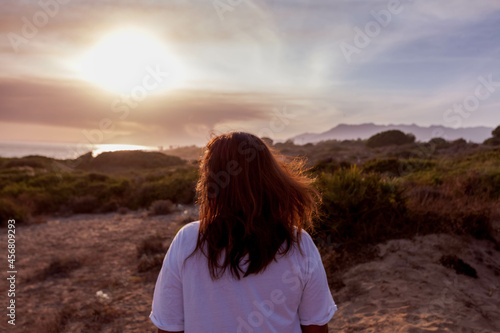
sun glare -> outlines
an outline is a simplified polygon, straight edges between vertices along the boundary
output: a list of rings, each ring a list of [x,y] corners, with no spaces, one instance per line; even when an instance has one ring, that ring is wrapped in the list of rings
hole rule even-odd
[[[147,151],[153,151],[158,149],[156,148],[145,146],[138,145],[122,144],[101,144],[96,146],[98,147],[91,152],[94,157],[104,152],[126,151],[138,150]]]
[[[110,91],[117,93],[132,93],[134,89],[149,93],[155,93],[179,87],[181,83],[181,67],[178,61],[168,49],[164,42],[155,38],[151,35],[141,31],[130,30],[121,30],[110,34],[101,39],[92,49],[83,56],[79,62],[79,68],[82,78]]]

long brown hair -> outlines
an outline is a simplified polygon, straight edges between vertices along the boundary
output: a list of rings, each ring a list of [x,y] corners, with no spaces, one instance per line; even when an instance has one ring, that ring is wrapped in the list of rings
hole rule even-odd
[[[214,137],[208,142],[200,167],[200,177],[196,187],[197,201],[200,205],[200,226],[196,248],[193,253],[200,249],[208,259],[208,265],[212,279],[218,279],[228,268],[234,277],[240,280],[240,273],[244,277],[264,271],[277,254],[285,255],[294,244],[300,245],[300,233],[302,229],[311,230],[313,216],[317,211],[317,205],[321,199],[318,193],[311,185],[313,180],[305,175],[304,161],[296,158],[286,161],[284,156],[278,154],[257,136],[243,132],[231,132]],[[245,272],[240,266],[240,260],[248,255],[248,265]]]

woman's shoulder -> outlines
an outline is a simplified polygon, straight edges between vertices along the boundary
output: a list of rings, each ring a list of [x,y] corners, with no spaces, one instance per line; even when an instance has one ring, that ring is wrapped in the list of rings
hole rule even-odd
[[[317,249],[312,237],[311,236],[306,230],[302,229],[298,233],[298,229],[296,226],[294,231],[297,241],[296,245],[299,245],[301,251],[299,251],[296,253],[308,254]]]
[[[298,228],[296,227],[294,228],[295,236],[299,238],[300,238],[301,244],[301,245],[305,243],[314,243],[312,238],[310,234],[304,229],[300,229],[300,232],[298,232]]]
[[[179,231],[180,232],[194,232],[194,231],[198,232],[200,224],[200,220],[195,221],[191,222],[190,222],[184,225]]]
[[[174,241],[180,243],[191,243],[197,239],[199,227],[200,227],[200,221],[198,220],[199,221],[194,221],[186,224],[179,229],[174,238]]]
[[[186,224],[179,229],[178,234],[182,235],[184,237],[194,234],[198,235],[197,234],[200,226],[200,220],[195,221],[191,222],[190,222]]]

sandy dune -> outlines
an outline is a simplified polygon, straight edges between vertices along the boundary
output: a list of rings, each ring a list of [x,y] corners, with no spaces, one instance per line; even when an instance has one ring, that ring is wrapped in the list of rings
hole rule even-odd
[[[447,235],[429,235],[410,240],[393,240],[379,246],[381,258],[352,268],[344,274],[343,279],[346,286],[333,295],[339,304],[339,309],[330,324],[331,332],[495,332],[500,332],[500,254],[490,242]],[[440,262],[441,255],[455,255],[476,269],[478,278],[456,273],[453,269],[444,267]]]

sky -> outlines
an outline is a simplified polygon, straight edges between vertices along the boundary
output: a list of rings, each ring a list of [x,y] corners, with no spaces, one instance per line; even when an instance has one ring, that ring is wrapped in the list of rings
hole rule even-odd
[[[445,0],[441,1],[421,0],[150,0],[3,0],[0,4],[0,141],[61,142],[100,144],[173,145],[205,144],[211,135],[233,130],[247,131],[276,140],[282,140],[305,132],[320,133],[340,124],[357,123],[439,125],[454,127],[486,126],[496,127],[500,122],[500,0]]]

